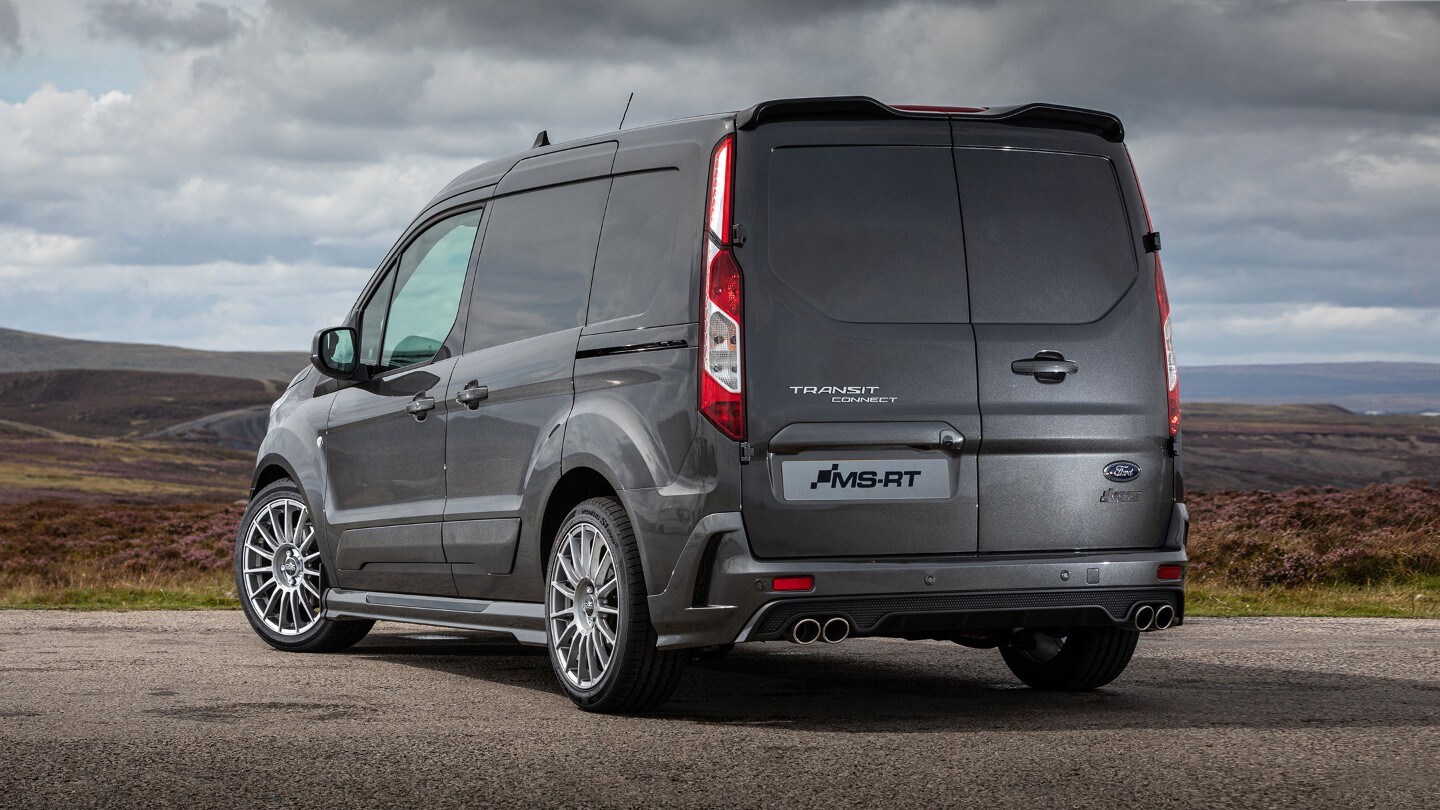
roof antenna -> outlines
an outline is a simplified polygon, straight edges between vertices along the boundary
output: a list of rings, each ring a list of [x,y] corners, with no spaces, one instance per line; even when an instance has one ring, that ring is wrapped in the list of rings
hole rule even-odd
[[[551,143],[548,136],[548,130],[543,130],[538,133],[532,146],[532,149],[550,145]]]
[[[627,100],[617,131],[623,129],[623,125],[634,97],[634,93],[631,92]]]

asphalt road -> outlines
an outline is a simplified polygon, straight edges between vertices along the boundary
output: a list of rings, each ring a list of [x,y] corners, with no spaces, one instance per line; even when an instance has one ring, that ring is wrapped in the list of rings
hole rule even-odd
[[[0,611],[0,807],[376,807],[896,806],[1073,807],[1440,807],[1440,620],[1193,620],[1183,628],[1146,636],[1127,674],[1103,691],[1079,695],[1042,694],[1018,687],[996,654],[942,643],[854,640],[821,649],[775,643],[743,647],[722,663],[693,666],[677,696],[658,713],[633,719],[578,712],[555,688],[544,653],[499,637],[384,624],[350,653],[323,656],[276,653],[255,638],[239,613],[77,613]]]

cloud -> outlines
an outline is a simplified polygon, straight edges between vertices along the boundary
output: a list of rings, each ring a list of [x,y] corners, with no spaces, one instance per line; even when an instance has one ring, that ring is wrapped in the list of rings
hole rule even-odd
[[[637,93],[628,125],[738,108],[775,96],[866,93],[892,102],[999,103],[1045,100],[1110,109],[1121,116],[1160,231],[1182,362],[1229,362],[1228,358],[1423,355],[1440,361],[1440,341],[1415,342],[1430,326],[1398,316],[1374,317],[1336,341],[1313,324],[1362,312],[1415,313],[1440,307],[1440,118],[1440,6],[1403,3],[1094,3],[802,2],[673,3],[660,0],[617,0],[578,12],[560,0],[393,3],[382,0],[235,0],[238,5],[127,0],[52,0],[25,7],[27,50],[12,62],[43,74],[47,64],[32,41],[56,53],[67,35],[81,46],[123,48],[131,61],[95,66],[95,76],[138,63],[145,80],[127,87],[42,81],[0,109],[0,248],[7,288],[0,291],[0,324],[77,335],[209,345],[217,333],[255,348],[303,348],[315,325],[307,313],[340,313],[410,218],[447,180],[476,163],[526,148],[541,128],[558,141],[612,129],[630,91]],[[276,296],[292,298],[289,318],[269,315]],[[108,300],[125,303],[100,319],[85,311]],[[0,0],[0,54],[5,47],[5,11],[13,0]]]
[[[21,32],[18,12],[12,0],[0,0],[0,56],[11,54],[17,54],[21,52],[21,45],[20,36]]]
[[[107,0],[96,5],[90,27],[92,35],[127,38],[140,45],[176,48],[200,48],[218,45],[234,39],[247,27],[247,16],[232,8],[202,1],[184,12],[178,12],[165,0]]]

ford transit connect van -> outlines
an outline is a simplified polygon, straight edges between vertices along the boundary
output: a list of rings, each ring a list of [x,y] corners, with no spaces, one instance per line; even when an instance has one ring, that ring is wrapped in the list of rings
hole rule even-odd
[[[317,333],[309,367],[274,405],[236,547],[237,588],[253,629],[278,649],[336,651],[357,642],[377,619],[497,631],[546,648],[560,687],[585,710],[639,712],[672,693],[687,661],[749,642],[838,643],[849,637],[936,639],[998,651],[1019,680],[1039,689],[1088,690],[1110,682],[1127,666],[1140,634],[1183,621],[1187,518],[1180,472],[1179,396],[1159,247],[1115,116],[1045,103],[1001,108],[894,107],[862,97],[772,100],[739,112],[687,119],[536,148],[467,171],[438,194],[402,234],[341,325]]]

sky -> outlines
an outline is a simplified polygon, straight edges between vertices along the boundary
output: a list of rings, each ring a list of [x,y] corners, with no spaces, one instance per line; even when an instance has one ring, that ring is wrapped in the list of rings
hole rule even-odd
[[[861,93],[894,103],[989,105],[1044,101],[1108,110],[1122,118],[1163,248],[1181,364],[1440,360],[1440,2],[944,2],[608,0],[593,6],[549,0],[182,2],[178,0],[0,0],[0,326],[71,337],[237,350],[308,349],[310,334],[341,319],[376,264],[412,217],[451,177],[480,162],[528,148],[541,128],[556,142],[615,129],[629,92],[636,93],[626,126],[740,108],[768,98]]]

